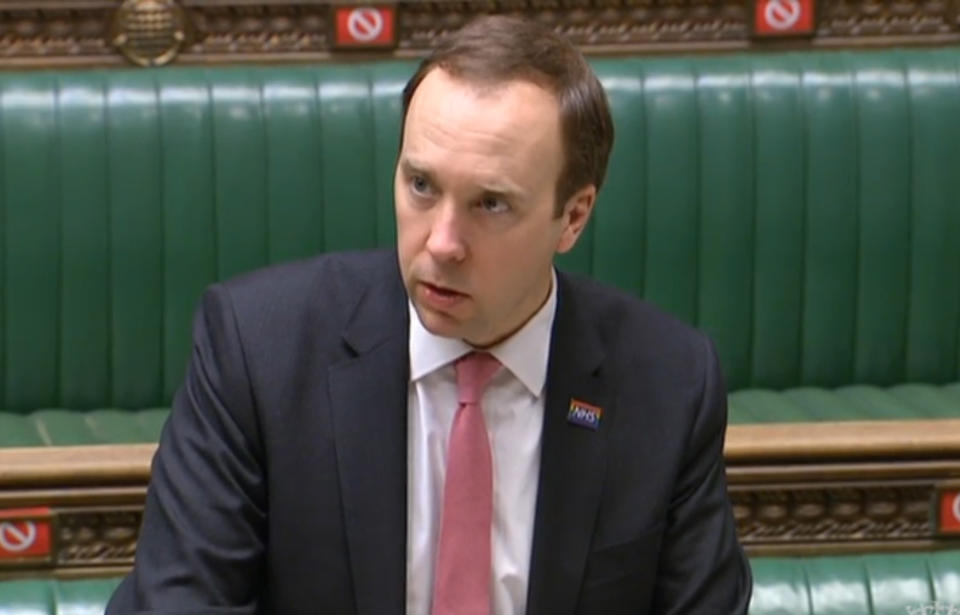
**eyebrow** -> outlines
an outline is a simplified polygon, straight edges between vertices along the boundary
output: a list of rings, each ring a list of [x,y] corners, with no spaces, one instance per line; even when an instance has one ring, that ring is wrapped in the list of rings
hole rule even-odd
[[[425,168],[405,158],[400,160],[399,166],[405,175],[421,175],[432,181],[433,177],[432,173]]]
[[[504,198],[508,200],[521,200],[526,192],[521,189],[513,185],[512,182],[494,182],[496,183],[482,184],[478,187],[487,195]],[[413,175],[420,175],[432,183],[436,183],[434,174],[429,170],[423,166],[406,158],[402,158],[399,163],[402,173],[408,176]]]

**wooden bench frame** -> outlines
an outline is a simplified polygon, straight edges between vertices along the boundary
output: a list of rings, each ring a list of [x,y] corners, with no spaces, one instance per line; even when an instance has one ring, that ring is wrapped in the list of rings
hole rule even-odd
[[[725,450],[729,488],[741,539],[750,555],[792,555],[960,547],[960,535],[940,532],[937,515],[940,494],[960,487],[960,419],[914,421],[835,422],[735,425],[728,427]],[[40,573],[66,577],[112,574],[128,570],[132,563],[155,444],[136,445],[16,448],[0,449],[0,510],[49,508],[46,518],[52,532],[52,549],[46,557],[0,560],[0,579]]]

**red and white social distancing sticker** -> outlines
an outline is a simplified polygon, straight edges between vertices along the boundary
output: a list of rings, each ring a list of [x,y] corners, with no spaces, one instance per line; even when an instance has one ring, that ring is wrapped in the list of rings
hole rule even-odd
[[[372,47],[386,47],[395,45],[395,7],[389,6],[360,6],[356,7],[336,7],[336,25],[335,42],[337,46],[357,48]]]
[[[35,557],[49,556],[51,552],[51,528],[52,516],[49,508],[33,508],[31,509],[16,509],[0,510],[0,561],[5,560]]]
[[[939,527],[941,533],[960,535],[960,489],[942,491],[940,494]]]
[[[756,5],[754,31],[759,36],[775,36],[812,34],[814,27],[814,0],[756,0]]]

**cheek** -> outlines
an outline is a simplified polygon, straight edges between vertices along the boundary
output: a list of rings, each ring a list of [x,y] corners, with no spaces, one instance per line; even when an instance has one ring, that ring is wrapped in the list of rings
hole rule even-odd
[[[508,302],[515,300],[514,295],[524,292],[532,281],[540,275],[550,260],[552,252],[546,247],[545,237],[524,236],[493,242],[486,246],[482,256],[475,253],[476,259],[482,261],[479,268],[483,269],[482,278],[490,292]]]
[[[522,295],[530,291],[531,287],[537,285],[553,262],[558,236],[558,231],[554,226],[543,223],[538,225],[534,225],[506,241],[500,241],[488,255],[490,259],[488,272],[502,281],[500,292],[506,301],[517,300],[516,296],[507,297],[506,295]]]
[[[414,239],[413,241],[414,232],[410,218],[399,198],[396,202],[395,212],[397,247],[398,258],[404,278],[408,278],[410,273],[411,264],[417,251]]]
[[[397,236],[397,251],[402,274],[408,283],[417,276],[416,271],[429,267],[429,258],[426,254],[430,230],[430,222],[428,216],[409,207],[398,201],[396,212]]]
[[[424,225],[422,220],[405,201],[403,197],[397,197],[395,206],[397,230],[397,238],[398,246],[402,253],[404,251],[410,252],[415,250],[417,245],[422,242],[420,237]]]

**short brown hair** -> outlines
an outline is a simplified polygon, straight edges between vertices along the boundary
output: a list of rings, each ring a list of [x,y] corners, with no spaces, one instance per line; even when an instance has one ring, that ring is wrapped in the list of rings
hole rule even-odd
[[[556,96],[559,104],[565,163],[556,186],[556,216],[562,215],[562,206],[576,191],[591,183],[599,190],[603,182],[614,136],[613,124],[606,96],[596,76],[578,49],[571,42],[535,21],[499,15],[476,18],[445,39],[431,55],[424,59],[404,88],[400,140],[402,148],[405,121],[411,100],[419,84],[432,69],[439,67],[452,76],[482,85],[493,85],[516,79],[527,80],[545,88]]]

